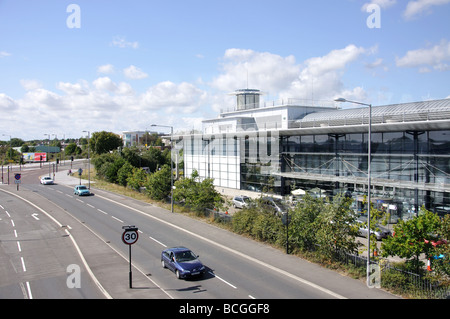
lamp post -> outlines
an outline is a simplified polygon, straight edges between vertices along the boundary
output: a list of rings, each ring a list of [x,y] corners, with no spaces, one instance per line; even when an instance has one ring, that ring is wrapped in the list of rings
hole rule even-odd
[[[334,102],[345,102],[362,105],[369,107],[369,112],[368,135],[368,171],[367,175],[368,181],[368,191],[367,202],[368,200],[367,209],[367,214],[368,226],[367,224],[368,232],[368,236],[367,245],[368,249],[367,264],[367,284],[369,287],[371,286],[369,277],[370,275],[370,221],[371,199],[371,142],[372,120],[372,105],[364,103],[353,101],[348,100],[344,98],[337,98]]]
[[[49,165],[49,177],[51,177],[51,170],[49,157],[50,143],[51,134],[44,134],[44,135],[48,136],[48,140],[47,153],[46,159]]]
[[[90,191],[90,145],[89,147],[90,141],[90,131],[84,131],[82,132],[87,132],[88,134],[88,188]]]
[[[173,183],[174,185],[173,176],[173,161],[172,157],[173,145],[173,126],[169,126],[153,124],[150,126],[154,127],[158,126],[159,127],[166,127],[171,129],[171,159],[170,157],[171,165],[171,211],[173,214],[174,210],[174,206],[173,193]]]
[[[2,134],[2,136],[9,136],[10,141],[9,145],[10,143],[9,156],[9,160],[13,159],[12,158],[12,142],[11,137],[10,135]],[[7,167],[8,179],[8,186],[9,184],[9,176],[10,168],[9,163]],[[2,165],[2,185],[3,183],[3,163]],[[11,168],[12,170],[12,166],[11,164]]]

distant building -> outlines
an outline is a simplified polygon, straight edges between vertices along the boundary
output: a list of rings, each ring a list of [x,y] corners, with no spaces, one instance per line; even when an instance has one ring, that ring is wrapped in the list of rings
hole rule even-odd
[[[148,131],[124,131],[126,132],[122,132],[122,136],[123,144],[124,147],[129,147],[134,146],[143,145],[147,144],[147,141],[145,141],[145,136],[157,133],[158,132]]]

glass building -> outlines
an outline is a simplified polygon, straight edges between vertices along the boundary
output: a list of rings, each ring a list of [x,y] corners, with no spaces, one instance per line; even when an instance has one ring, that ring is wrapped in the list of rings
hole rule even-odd
[[[292,99],[264,104],[259,103],[260,92],[256,90],[237,90],[237,107],[233,110],[222,111],[218,118],[204,121],[203,134],[178,136],[179,145],[183,148],[185,176],[190,176],[193,170],[197,170],[201,178],[213,178],[216,186],[249,191],[271,193],[287,197],[295,190],[307,191],[316,196],[332,196],[341,192],[353,197],[356,211],[362,209],[363,196],[367,194],[368,140],[369,108],[338,109],[333,102],[320,104]],[[441,214],[450,213],[450,99],[437,100],[372,107],[371,162],[371,175],[372,201],[379,208],[390,211],[393,221],[398,218],[406,219],[414,215],[421,206]],[[245,107],[246,101],[252,104]]]

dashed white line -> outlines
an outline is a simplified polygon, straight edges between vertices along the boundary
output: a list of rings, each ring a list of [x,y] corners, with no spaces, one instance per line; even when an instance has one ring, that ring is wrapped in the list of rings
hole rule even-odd
[[[31,291],[29,282],[27,280],[26,284],[27,288],[28,296],[29,299],[33,299]]]
[[[112,218],[117,220],[118,221],[122,223],[124,223],[124,221],[123,221],[118,218],[114,216],[111,216]]]
[[[92,208],[96,208],[94,206],[90,204],[85,204],[88,206]]]
[[[97,209],[98,211],[106,215],[108,214],[108,213],[100,209]]]
[[[228,282],[222,278],[211,272],[208,273],[220,280],[225,283],[231,287],[235,289],[237,289],[237,287]]]
[[[166,245],[161,242],[150,236],[149,237],[150,239],[156,242],[162,246],[164,247],[168,247]]]
[[[21,252],[22,250],[21,251],[21,246],[19,241],[17,241],[18,251]]]
[[[23,257],[21,257],[21,260],[23,271],[26,272],[26,268],[25,263]]]

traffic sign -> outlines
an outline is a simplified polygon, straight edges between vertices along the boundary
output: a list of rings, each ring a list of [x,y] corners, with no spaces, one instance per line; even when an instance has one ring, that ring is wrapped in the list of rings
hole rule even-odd
[[[21,174],[17,173],[16,175],[15,173],[15,178],[16,180],[20,180],[21,178]]]
[[[122,240],[125,244],[130,245],[136,243],[139,237],[138,230],[137,228],[126,228],[122,235]]]

